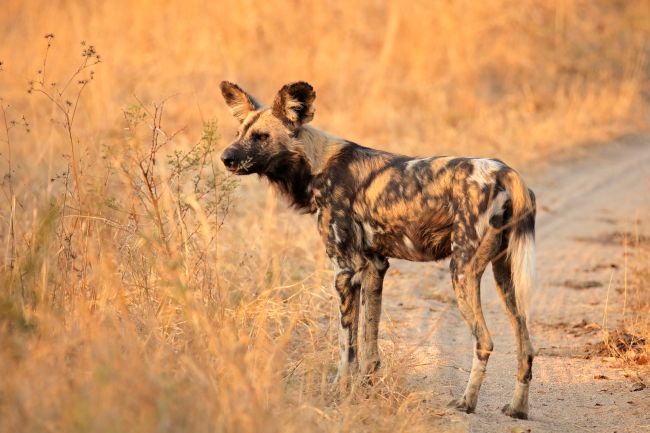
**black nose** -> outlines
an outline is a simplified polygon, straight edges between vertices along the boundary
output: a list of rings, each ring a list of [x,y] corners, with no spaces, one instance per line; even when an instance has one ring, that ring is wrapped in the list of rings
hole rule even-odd
[[[235,149],[229,148],[228,148],[221,154],[221,159],[223,163],[227,168],[231,168],[235,166],[236,165],[238,161],[238,157],[237,153],[238,153]]]

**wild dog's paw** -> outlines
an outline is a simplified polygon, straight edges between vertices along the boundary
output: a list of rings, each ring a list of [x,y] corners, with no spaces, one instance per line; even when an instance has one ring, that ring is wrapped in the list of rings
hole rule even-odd
[[[363,362],[360,371],[360,385],[366,387],[370,387],[374,385],[377,381],[377,376],[376,374],[380,367],[381,363],[379,359]]]
[[[467,413],[474,413],[475,408],[474,407],[470,407],[464,397],[460,397],[462,398],[452,400],[448,403],[447,407],[453,409]]]
[[[513,409],[510,404],[506,404],[501,410],[504,414],[509,416],[513,418],[527,420],[529,415],[525,412],[520,410]]]

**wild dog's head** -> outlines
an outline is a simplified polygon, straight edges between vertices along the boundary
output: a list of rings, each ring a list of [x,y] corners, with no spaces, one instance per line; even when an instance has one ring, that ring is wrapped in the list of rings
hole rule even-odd
[[[256,173],[267,178],[289,197],[294,206],[306,212],[314,212],[310,184],[312,177],[311,166],[298,142],[301,126],[312,120],[314,113],[313,103],[315,98],[315,93],[311,85],[305,82],[297,82],[285,85],[277,94],[271,108],[264,107],[236,84],[224,81],[220,86],[225,101],[240,124],[235,140],[222,153],[221,159],[228,170],[239,175]]]
[[[292,159],[297,157],[293,144],[299,128],[313,119],[314,113],[313,103],[315,98],[315,93],[311,85],[305,82],[297,82],[285,85],[278,93],[271,107],[264,107],[236,84],[224,81],[220,85],[223,96],[233,115],[240,123],[237,135],[233,143],[223,151],[221,158],[227,169],[237,174],[246,174],[257,173],[263,175],[270,175],[287,163],[287,158]]]

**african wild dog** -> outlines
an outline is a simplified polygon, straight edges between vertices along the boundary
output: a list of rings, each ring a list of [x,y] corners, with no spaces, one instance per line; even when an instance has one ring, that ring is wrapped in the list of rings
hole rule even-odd
[[[534,235],[535,197],[514,170],[498,160],[457,157],[411,158],[365,147],[332,136],[306,125],[314,116],[315,91],[308,83],[300,82],[284,85],[269,108],[264,107],[234,83],[221,82],[221,90],[225,101],[240,124],[236,139],[220,157],[228,170],[241,175],[255,173],[265,177],[289,198],[293,206],[304,212],[317,214],[318,228],[335,268],[335,288],[340,298],[340,335],[341,354],[338,378],[345,378],[360,371],[365,376],[375,371],[380,363],[377,343],[383,280],[391,257],[415,261],[431,261],[451,257],[450,266],[458,306],[476,341],[471,372],[464,396],[449,404],[469,413],[474,411],[493,345],[482,311],[480,300],[480,280],[486,266],[491,261],[499,293],[503,299],[517,339],[518,371],[513,401],[502,409],[505,414],[518,418],[527,418],[529,383],[532,377],[533,349],[529,338],[524,309],[524,293],[534,285]]]

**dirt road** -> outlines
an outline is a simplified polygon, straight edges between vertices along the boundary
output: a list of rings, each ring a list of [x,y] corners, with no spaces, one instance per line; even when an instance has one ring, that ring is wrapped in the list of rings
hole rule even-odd
[[[622,316],[622,296],[617,290],[623,287],[624,270],[622,236],[638,229],[637,218],[647,220],[650,210],[650,137],[625,139],[605,146],[592,147],[581,156],[560,163],[537,173],[522,173],[538,199],[538,286],[532,297],[529,318],[534,345],[537,351],[530,397],[530,421],[517,421],[502,415],[499,409],[511,399],[516,369],[514,338],[495,288],[489,266],[482,280],[483,309],[495,344],[475,414],[447,413],[440,416],[440,426],[454,431],[507,432],[513,426],[536,432],[625,432],[650,431],[650,389],[632,391],[634,378],[613,359],[596,356],[586,359],[586,345],[602,340],[600,327],[605,319],[614,328]],[[422,391],[425,403],[432,411],[441,412],[450,399],[462,395],[471,363],[472,343],[469,332],[454,303],[446,262],[422,264],[394,260],[386,281],[380,346],[387,350],[398,350],[411,370],[409,383],[413,390]]]

